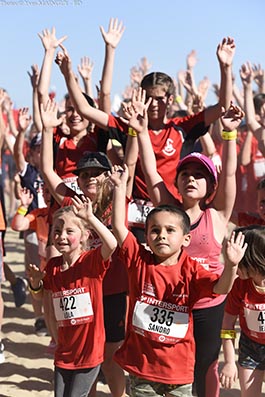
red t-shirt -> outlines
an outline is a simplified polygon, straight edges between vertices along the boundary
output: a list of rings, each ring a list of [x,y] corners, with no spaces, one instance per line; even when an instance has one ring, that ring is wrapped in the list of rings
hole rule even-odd
[[[169,119],[159,134],[156,134],[153,130],[149,129],[149,133],[153,148],[156,158],[157,170],[163,179],[168,189],[174,196],[179,197],[178,192],[175,186],[176,168],[179,161],[184,140],[186,136],[190,139],[195,141],[200,136],[206,133],[208,128],[205,126],[204,119],[204,111],[200,112],[200,113],[182,118],[175,118]],[[149,198],[143,172],[140,165],[140,160],[138,159],[135,172],[135,181],[134,185],[133,198],[145,199]],[[109,115],[109,126],[110,135],[113,130],[115,136],[115,130],[123,131],[124,133],[128,133],[128,126],[123,123],[119,118]]]
[[[109,265],[109,261],[103,261],[100,248],[88,251],[80,255],[79,259],[67,270],[63,272],[59,269],[63,262],[63,257],[61,256],[50,259],[47,264],[46,271],[47,273],[44,279],[44,288],[52,291],[53,304],[58,325],[58,345],[55,354],[55,365],[59,367],[71,370],[83,368],[92,368],[100,364],[104,359],[104,351],[105,335],[103,315],[102,294],[102,284],[105,273]]]
[[[76,176],[71,172],[76,169],[78,161],[82,158],[84,152],[90,151],[94,152],[97,151],[97,132],[89,134],[82,138],[81,142],[77,146],[74,142],[72,138],[62,138],[59,145],[56,156],[55,168],[58,175],[63,178],[66,178]]]
[[[120,250],[120,257],[128,268],[129,282],[129,306],[127,330],[124,343],[115,353],[115,359],[121,367],[130,373],[148,380],[169,384],[184,384],[193,382],[193,378],[195,355],[195,346],[193,334],[193,323],[191,311],[196,301],[205,296],[213,296],[213,287],[219,276],[207,271],[183,251],[177,263],[171,266],[156,265],[154,255],[139,244],[132,233],[129,232]]]
[[[240,327],[243,333],[252,340],[261,344],[265,344],[265,325],[264,321],[265,299],[265,294],[260,294],[255,288],[251,279],[242,280],[238,277],[235,281],[232,289],[228,295],[225,310],[228,314],[239,316]]]

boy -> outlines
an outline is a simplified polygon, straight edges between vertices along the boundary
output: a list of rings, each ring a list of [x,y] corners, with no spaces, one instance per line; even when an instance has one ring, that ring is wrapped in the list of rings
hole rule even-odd
[[[115,359],[122,368],[129,372],[131,383],[131,395],[163,395],[168,393],[177,396],[191,396],[195,356],[192,317],[191,313],[194,303],[202,297],[228,293],[231,288],[236,277],[237,265],[243,256],[246,248],[242,234],[235,239],[233,233],[227,247],[227,260],[225,268],[220,278],[204,269],[199,263],[189,257],[183,249],[190,244],[190,221],[188,215],[182,210],[170,205],[163,205],[155,208],[147,216],[145,233],[147,244],[151,250],[146,250],[135,238],[125,225],[125,200],[128,171],[126,166],[122,173],[114,167],[111,178],[114,185],[113,212],[112,221],[113,232],[120,247],[120,257],[128,268],[129,278],[129,304],[127,334],[123,345],[115,354]]]

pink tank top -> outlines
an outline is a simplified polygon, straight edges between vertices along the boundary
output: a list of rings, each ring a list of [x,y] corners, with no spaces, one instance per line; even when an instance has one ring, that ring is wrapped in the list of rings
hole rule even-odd
[[[192,237],[190,245],[185,249],[190,256],[200,262],[203,267],[207,270],[214,273],[219,275],[222,273],[224,266],[220,261],[220,257],[222,245],[217,242],[214,236],[212,218],[210,209],[206,209],[198,220],[191,225],[191,235]],[[200,300],[195,304],[194,309],[204,308],[208,307],[212,307],[218,305],[225,299],[226,295],[221,295],[215,298],[204,298]]]

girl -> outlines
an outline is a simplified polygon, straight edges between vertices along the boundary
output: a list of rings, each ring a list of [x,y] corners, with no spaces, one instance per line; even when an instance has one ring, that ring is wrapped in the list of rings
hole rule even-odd
[[[125,395],[125,376],[123,371],[113,360],[113,354],[120,345],[124,338],[125,328],[126,299],[128,286],[126,270],[115,253],[112,258],[110,267],[107,272],[103,285],[104,292],[104,311],[106,331],[105,360],[102,369],[109,386],[114,397],[120,397]],[[100,152],[87,152],[80,159],[75,168],[74,173],[77,178],[77,183],[83,195],[91,200],[94,214],[106,225],[110,226],[112,191],[113,189],[106,171],[111,171],[111,165],[106,155]],[[74,194],[73,190],[66,186],[63,180],[53,169],[52,143],[53,127],[61,121],[57,119],[57,107],[54,102],[48,101],[46,106],[41,105],[41,115],[44,128],[41,152],[41,164],[43,177],[52,195],[58,204],[62,206],[66,206],[71,205]],[[94,247],[100,244],[100,239],[94,234],[90,237],[90,242]]]
[[[108,260],[115,249],[117,244],[113,235],[93,214],[91,201],[85,197],[81,199],[77,197],[73,200],[73,206],[61,208],[55,212],[53,218],[52,237],[54,245],[61,255],[50,259],[47,265],[46,270],[42,272],[37,266],[31,265],[29,271],[29,288],[32,294],[36,299],[40,299],[45,288],[52,291],[53,304],[58,325],[58,343],[55,355],[55,396],[62,397],[66,395],[70,397],[79,396],[86,396],[98,375],[100,365],[103,360],[105,334],[104,329],[102,295],[102,284],[105,273],[109,265]],[[93,230],[100,237],[102,244],[97,248],[86,251],[86,245],[88,237],[88,228]]]
[[[224,131],[222,135],[224,142],[222,162],[223,168],[217,184],[217,172],[211,160],[200,153],[193,153],[183,158],[179,163],[177,167],[176,185],[181,197],[181,202],[168,191],[164,182],[156,168],[156,162],[148,131],[148,123],[147,110],[152,99],[149,99],[145,104],[145,92],[139,89],[133,98],[132,106],[124,112],[129,124],[138,134],[138,138],[140,157],[150,197],[155,206],[162,204],[174,204],[184,209],[191,219],[191,233],[192,237],[190,246],[186,248],[189,255],[198,259],[205,268],[219,275],[222,273],[223,265],[219,260],[223,241],[234,203],[236,190],[235,177],[237,157],[236,152],[236,129],[243,116],[242,110],[232,104],[227,112],[223,111],[222,120]],[[196,357],[195,376],[196,390],[199,397],[212,397],[219,394],[218,356],[221,344],[220,333],[225,295],[212,299],[205,299],[198,301],[193,312],[194,318],[194,333],[196,344]]]
[[[220,375],[220,380],[223,387],[227,388],[231,388],[239,373],[239,379],[241,391],[241,397],[258,397],[262,395],[262,384],[264,376],[265,364],[265,335],[264,316],[265,294],[265,227],[253,225],[248,227],[236,229],[236,232],[242,232],[248,245],[244,256],[239,263],[238,274],[239,275],[227,299],[223,321],[221,335],[223,345],[224,357],[225,363]],[[236,333],[234,329],[238,316],[241,330],[239,344],[238,371],[235,360],[235,349],[234,342]]]

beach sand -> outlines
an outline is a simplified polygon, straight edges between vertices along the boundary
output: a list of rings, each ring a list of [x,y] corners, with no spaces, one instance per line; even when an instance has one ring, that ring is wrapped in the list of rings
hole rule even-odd
[[[37,397],[49,397],[53,396],[53,357],[47,353],[47,349],[50,339],[48,336],[40,337],[34,334],[34,319],[29,294],[26,303],[21,308],[16,308],[14,303],[13,294],[9,282],[5,281],[2,285],[2,290],[5,308],[2,329],[2,337],[5,347],[5,363],[0,365],[0,397],[24,397],[28,396]],[[7,253],[5,259],[17,276],[24,276],[24,250],[23,239],[19,239],[19,233],[15,232],[8,227],[5,240]],[[238,381],[232,390],[221,390],[220,397],[240,397]],[[107,385],[99,383],[97,388],[99,397],[109,397],[110,393]],[[222,354],[220,357],[220,365],[222,365]]]

